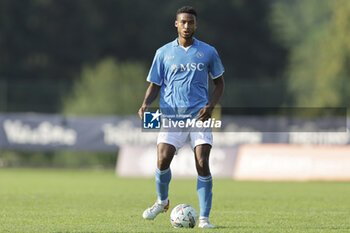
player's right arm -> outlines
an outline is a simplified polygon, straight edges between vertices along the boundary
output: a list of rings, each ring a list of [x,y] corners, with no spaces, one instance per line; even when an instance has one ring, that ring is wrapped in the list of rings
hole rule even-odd
[[[158,49],[153,60],[149,73],[147,77],[147,81],[151,83],[150,84],[146,92],[144,100],[141,107],[138,112],[140,118],[143,120],[143,115],[144,111],[146,111],[150,105],[157,97],[162,85],[163,81],[164,74],[163,70],[163,57],[162,53],[160,49]]]
[[[141,107],[140,108],[138,112],[140,118],[143,120],[143,112],[147,110],[151,103],[157,98],[159,91],[161,87],[162,86],[160,86],[156,84],[151,82],[146,92],[144,100]]]

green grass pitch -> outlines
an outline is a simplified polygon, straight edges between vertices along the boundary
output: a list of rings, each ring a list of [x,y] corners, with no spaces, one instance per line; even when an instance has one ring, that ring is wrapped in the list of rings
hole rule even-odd
[[[154,179],[134,179],[118,178],[114,175],[114,171],[88,170],[9,169],[1,168],[0,173],[0,232],[221,232],[261,232],[265,233],[278,232],[350,232],[350,183],[344,182],[237,182],[227,179],[214,179],[213,200],[213,206],[211,214],[211,222],[218,227],[214,229],[176,229],[172,228],[169,218],[170,212],[159,215],[153,222],[142,219],[142,211],[156,200]],[[195,179],[173,179],[170,188],[170,209],[181,203],[189,203],[199,210]]]

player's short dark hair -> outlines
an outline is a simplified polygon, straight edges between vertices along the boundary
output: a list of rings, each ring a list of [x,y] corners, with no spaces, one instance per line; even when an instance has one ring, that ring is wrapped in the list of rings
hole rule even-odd
[[[178,15],[182,13],[186,13],[194,15],[196,18],[197,20],[197,14],[196,10],[193,7],[189,6],[184,6],[180,8],[179,8],[176,13],[176,19]]]

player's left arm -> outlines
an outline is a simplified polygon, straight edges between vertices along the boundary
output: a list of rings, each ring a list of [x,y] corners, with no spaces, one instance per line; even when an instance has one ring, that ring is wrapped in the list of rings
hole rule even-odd
[[[223,93],[225,84],[224,81],[223,75],[222,75],[213,80],[215,87],[212,94],[209,104],[202,108],[199,113],[197,119],[198,120],[204,121],[208,120],[211,116],[213,110],[215,106],[220,99]]]

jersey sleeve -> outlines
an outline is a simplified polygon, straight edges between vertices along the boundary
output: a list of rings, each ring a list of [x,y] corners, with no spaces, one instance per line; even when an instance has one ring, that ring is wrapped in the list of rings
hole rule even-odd
[[[224,72],[224,68],[222,64],[221,60],[215,48],[213,48],[213,50],[211,60],[209,64],[209,74],[212,79],[215,79],[221,76]]]
[[[164,67],[162,59],[161,52],[158,50],[157,50],[151,67],[149,73],[147,77],[147,81],[150,82],[154,83],[160,86],[161,86],[163,82],[164,72]]]

